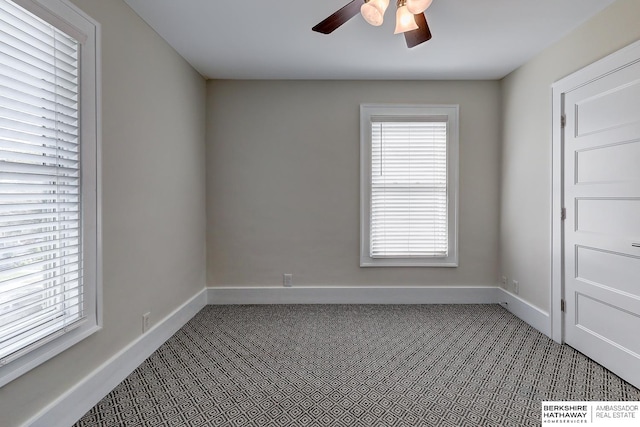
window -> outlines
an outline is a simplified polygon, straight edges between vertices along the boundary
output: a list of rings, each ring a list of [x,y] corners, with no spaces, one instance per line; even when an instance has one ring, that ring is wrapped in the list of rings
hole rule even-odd
[[[389,266],[404,267],[432,266],[437,267],[457,267],[457,212],[458,106],[400,105],[361,105],[361,243],[360,266],[365,267]]]
[[[50,358],[99,329],[100,321],[100,290],[98,120],[97,54],[98,24],[65,0],[0,0],[0,386]]]

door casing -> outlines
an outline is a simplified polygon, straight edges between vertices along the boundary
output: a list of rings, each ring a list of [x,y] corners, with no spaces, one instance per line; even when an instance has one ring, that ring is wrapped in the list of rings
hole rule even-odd
[[[550,311],[551,337],[558,343],[564,343],[564,321],[560,303],[564,297],[564,226],[562,216],[562,211],[564,207],[563,158],[564,147],[563,132],[564,94],[590,83],[616,71],[634,64],[640,62],[640,40],[594,63],[585,67],[558,81],[552,85],[552,196],[551,211],[552,215],[551,262],[551,293],[550,297],[551,307]]]

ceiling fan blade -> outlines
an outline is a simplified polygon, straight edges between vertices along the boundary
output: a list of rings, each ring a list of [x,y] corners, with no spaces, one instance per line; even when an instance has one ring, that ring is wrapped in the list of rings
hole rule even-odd
[[[361,7],[365,2],[365,0],[354,0],[349,3],[312,28],[313,31],[325,34],[329,34],[351,19],[360,12]]]
[[[431,39],[432,35],[427,22],[425,13],[415,14],[415,20],[419,28],[415,30],[409,31],[404,33],[406,42],[408,48],[412,48]]]

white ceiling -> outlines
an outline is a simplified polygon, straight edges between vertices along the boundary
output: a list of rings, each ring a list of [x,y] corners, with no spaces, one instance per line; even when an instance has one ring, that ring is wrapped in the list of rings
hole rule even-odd
[[[125,0],[136,12],[205,77],[224,79],[499,79],[509,73],[614,1],[610,0],[435,0],[426,12],[434,39],[412,49],[407,49],[402,35],[394,35],[395,8],[392,0],[381,27],[371,27],[358,15],[328,36],[310,31],[312,27],[351,0]]]

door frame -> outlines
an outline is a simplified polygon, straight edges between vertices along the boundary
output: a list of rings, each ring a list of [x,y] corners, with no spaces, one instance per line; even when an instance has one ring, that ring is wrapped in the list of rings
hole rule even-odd
[[[564,224],[562,218],[562,210],[564,206],[564,138],[563,131],[564,98],[565,94],[619,70],[640,62],[640,40],[629,45],[571,74],[552,84],[552,189],[551,212],[552,216],[551,239],[551,282],[550,297],[551,307],[550,311],[551,337],[558,343],[564,343],[564,317],[561,308],[561,302],[564,298]]]

